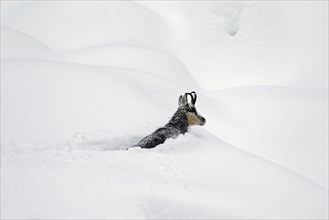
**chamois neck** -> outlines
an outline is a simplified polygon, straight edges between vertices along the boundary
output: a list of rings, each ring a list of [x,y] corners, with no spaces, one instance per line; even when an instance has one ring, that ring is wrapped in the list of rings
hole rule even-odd
[[[170,120],[166,125],[168,127],[173,127],[177,129],[183,134],[187,132],[188,122],[188,120],[185,112],[180,109],[178,109],[174,114]]]

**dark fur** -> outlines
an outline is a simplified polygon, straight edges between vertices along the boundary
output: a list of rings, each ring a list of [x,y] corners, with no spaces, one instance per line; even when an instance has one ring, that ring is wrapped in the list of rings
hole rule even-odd
[[[165,126],[158,129],[156,131],[142,139],[136,146],[138,146],[142,148],[153,148],[160,144],[164,143],[166,139],[170,138],[174,138],[178,136],[180,134],[184,134],[187,132],[188,122],[187,118],[186,113],[181,110],[183,109],[178,109],[175,113],[171,119]]]

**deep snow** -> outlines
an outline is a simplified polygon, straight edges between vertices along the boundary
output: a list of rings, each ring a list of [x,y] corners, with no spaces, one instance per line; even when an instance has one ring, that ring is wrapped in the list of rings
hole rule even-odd
[[[129,2],[35,2],[1,1],[1,218],[307,218],[328,218],[328,49],[328,2],[153,2],[149,1]],[[148,150],[136,149],[124,150],[158,127],[164,125],[176,109],[179,94],[193,90],[198,92],[197,110],[208,120],[206,126],[192,128],[189,134],[168,141],[154,149]]]
[[[326,194],[327,190],[297,174],[282,167],[231,146],[201,129],[193,129],[192,133],[167,142],[157,148],[150,150],[132,148],[128,151],[103,149],[89,150],[90,144],[66,151],[50,150],[6,155],[2,174],[3,200],[3,215],[12,217],[47,218],[159,218],[265,218],[270,216],[274,218],[322,218],[326,207]],[[21,198],[16,200],[11,198]]]

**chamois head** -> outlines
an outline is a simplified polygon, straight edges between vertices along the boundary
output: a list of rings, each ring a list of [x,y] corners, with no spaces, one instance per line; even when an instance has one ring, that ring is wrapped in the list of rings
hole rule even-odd
[[[198,125],[202,126],[205,124],[206,120],[206,119],[199,114],[198,113],[195,107],[195,105],[197,97],[196,93],[194,91],[190,93],[185,93],[185,94],[180,96],[178,101],[179,107],[179,109],[185,113],[187,117],[189,126],[194,125]],[[188,95],[191,99],[191,101],[189,103],[188,100]]]

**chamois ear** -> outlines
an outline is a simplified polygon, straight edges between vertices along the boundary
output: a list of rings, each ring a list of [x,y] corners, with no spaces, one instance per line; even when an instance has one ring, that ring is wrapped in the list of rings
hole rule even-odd
[[[187,93],[185,93],[182,97],[182,105],[184,106],[188,104],[188,102]]]
[[[183,105],[182,96],[182,95],[179,96],[178,105],[181,106]]]

